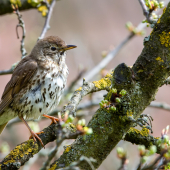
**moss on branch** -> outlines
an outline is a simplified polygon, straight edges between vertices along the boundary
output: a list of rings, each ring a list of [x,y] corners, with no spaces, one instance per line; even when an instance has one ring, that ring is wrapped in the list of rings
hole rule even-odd
[[[4,161],[0,162],[0,170],[16,170],[20,168],[20,166],[24,165],[27,161],[42,149],[42,146],[39,141],[35,142],[33,141],[35,140],[31,139],[27,141],[23,143],[22,143],[14,148],[3,160]],[[43,130],[44,133],[41,133],[39,136],[44,144],[45,145],[50,142],[54,141],[58,136],[58,125],[53,124],[48,127],[44,129]]]
[[[141,131],[131,127],[125,137],[124,140],[133,143],[131,144],[142,145],[146,145],[144,146],[148,149],[151,148],[149,147],[153,145],[157,146],[157,153],[160,153],[160,146],[158,146],[157,141],[159,139],[158,137],[154,137],[150,135],[149,134],[149,130],[145,128],[144,127]]]

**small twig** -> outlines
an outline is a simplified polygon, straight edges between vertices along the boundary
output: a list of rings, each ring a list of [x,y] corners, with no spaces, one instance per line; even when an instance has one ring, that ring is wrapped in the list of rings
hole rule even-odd
[[[95,170],[95,169],[92,163],[95,163],[96,161],[96,160],[92,158],[88,158],[84,156],[81,156],[79,160],[76,162],[72,162],[68,167],[57,169],[60,170],[80,170],[80,168],[78,167],[81,163],[86,162],[88,163],[91,168],[91,170]]]
[[[56,2],[56,0],[52,0],[51,4],[50,4],[46,1],[44,1],[45,5],[47,6],[48,12],[46,16],[46,18],[44,26],[41,34],[39,38],[38,39],[38,40],[44,38],[44,37],[46,33],[50,27],[49,23],[52,15],[52,12]]]
[[[153,107],[166,110],[169,111],[170,111],[170,105],[166,103],[160,102],[158,102],[154,101],[153,103],[152,101],[149,107]]]
[[[142,8],[143,12],[144,15],[149,23],[152,24],[156,22],[156,20],[152,19],[151,16],[152,11],[149,11],[146,6],[144,1],[143,0],[139,0],[139,2]]]
[[[4,70],[0,71],[0,75],[3,75],[12,74],[13,70],[12,68],[8,70]]]
[[[22,35],[21,44],[20,51],[21,49],[22,58],[24,58],[27,54],[26,50],[24,46],[25,44],[24,43],[26,32],[24,20],[22,19],[22,15],[20,13],[17,5],[12,5],[12,9],[13,7],[14,12],[18,17],[19,23],[16,27],[16,31],[17,37],[19,40],[18,27],[21,27],[22,29]]]

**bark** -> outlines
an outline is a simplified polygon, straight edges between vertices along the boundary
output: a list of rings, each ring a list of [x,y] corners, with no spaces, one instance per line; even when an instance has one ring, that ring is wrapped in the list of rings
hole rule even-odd
[[[7,13],[12,13],[13,11],[12,7],[11,9],[11,4],[10,0],[0,0],[0,15],[9,14]],[[29,0],[20,0],[18,1],[22,4],[20,6],[18,3],[19,9],[20,11],[25,10],[26,10],[34,8],[36,7],[33,7],[30,3],[26,2]]]
[[[170,3],[169,3],[162,16],[158,21],[155,26],[150,36],[146,40],[141,54],[136,61],[131,69],[124,64],[120,64],[115,70],[113,76],[112,82],[112,86],[120,91],[122,89],[127,90],[127,94],[121,98],[121,103],[117,107],[116,112],[102,108],[98,109],[96,113],[87,125],[93,129],[93,135],[87,136],[85,140],[81,135],[71,146],[69,152],[64,152],[62,156],[58,160],[54,162],[50,169],[56,169],[67,166],[71,163],[79,159],[81,155],[88,157],[92,157],[98,161],[94,164],[95,168],[99,167],[103,161],[120,140],[122,140],[129,130],[133,123],[127,118],[130,116],[137,119],[147,106],[154,100],[156,93],[158,89],[167,78],[170,74],[170,52],[169,48],[170,18],[169,19],[170,11]],[[91,169],[87,163],[84,163],[79,167],[84,170],[89,170]],[[111,92],[109,92],[106,98],[111,101]]]

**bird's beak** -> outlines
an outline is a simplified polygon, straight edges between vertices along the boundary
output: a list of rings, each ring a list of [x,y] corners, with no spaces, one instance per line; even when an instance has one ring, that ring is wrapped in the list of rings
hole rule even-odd
[[[62,48],[63,51],[64,49],[64,51],[72,49],[78,47],[74,45],[67,45],[67,46]]]

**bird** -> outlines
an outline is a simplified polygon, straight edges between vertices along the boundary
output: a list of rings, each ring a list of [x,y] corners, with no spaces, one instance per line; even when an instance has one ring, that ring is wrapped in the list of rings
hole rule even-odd
[[[24,123],[27,127],[31,134],[30,138],[33,138],[35,142],[37,138],[43,147],[45,147],[41,139],[38,135],[40,133],[35,133],[29,126],[26,121],[28,119],[37,119],[43,116],[52,120],[52,124],[58,122],[58,118],[52,116],[46,115],[50,112],[55,109],[59,102],[67,82],[67,78],[69,71],[67,66],[65,62],[66,56],[66,51],[78,47],[74,45],[67,45],[62,39],[57,36],[49,36],[40,40],[39,40],[33,48],[30,54],[22,59],[17,65],[13,71],[10,81],[7,84],[2,95],[0,103],[0,135],[6,126],[9,121],[14,118],[18,116]]]

